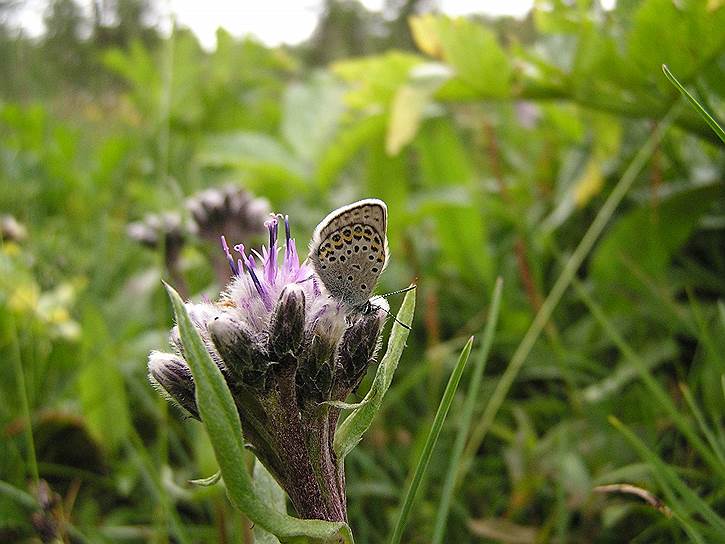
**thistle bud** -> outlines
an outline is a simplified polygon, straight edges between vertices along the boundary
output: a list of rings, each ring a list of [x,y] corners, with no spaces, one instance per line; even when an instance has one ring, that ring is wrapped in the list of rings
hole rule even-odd
[[[186,205],[192,216],[202,238],[216,242],[221,232],[226,232],[231,238],[246,239],[252,235],[263,232],[263,222],[269,214],[269,202],[263,198],[257,198],[252,194],[245,190],[232,184],[223,186],[210,188],[198,193],[187,199]]]
[[[272,315],[269,342],[270,353],[280,363],[294,356],[298,351],[304,338],[305,322],[305,297],[304,290],[297,284],[288,284],[281,293],[279,299]]]
[[[299,398],[304,399],[308,398],[316,402],[328,400],[332,385],[334,369],[334,361],[333,356],[337,345],[344,331],[345,322],[336,311],[330,311],[330,308],[322,308],[320,317],[314,322],[307,346],[305,360],[298,370],[298,386],[300,390]]]
[[[227,316],[221,316],[208,323],[208,329],[214,344],[231,375],[239,381],[247,385],[258,388],[264,387],[269,361],[262,344],[253,337],[242,322]]]
[[[150,381],[156,385],[174,401],[192,415],[195,419],[200,419],[195,398],[195,388],[191,371],[184,360],[174,355],[156,351],[152,351],[149,356],[148,367]]]
[[[336,396],[344,397],[358,387],[369,366],[374,360],[379,344],[380,334],[386,318],[387,303],[382,299],[376,302],[371,313],[359,315],[345,332],[338,348],[336,363],[335,388]]]

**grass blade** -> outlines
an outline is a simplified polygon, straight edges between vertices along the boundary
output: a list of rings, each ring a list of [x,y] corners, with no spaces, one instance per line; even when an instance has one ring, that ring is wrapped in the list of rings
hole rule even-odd
[[[657,402],[668,414],[679,431],[683,434],[694,449],[699,453],[702,458],[721,479],[725,479],[725,467],[695,431],[687,419],[675,405],[670,397],[660,384],[649,371],[646,364],[635,351],[622,337],[598,305],[581,285],[578,280],[574,280],[574,285],[581,300],[587,307],[591,314],[599,323],[607,335],[620,351],[633,365],[643,383]]]
[[[498,319],[503,282],[501,278],[498,277],[494,290],[483,337],[483,342],[479,356],[476,360],[460,419],[460,425],[454,446],[450,456],[449,467],[436,516],[434,531],[431,544],[440,544],[443,540],[448,516],[454,492],[458,466],[469,432],[477,398],[480,391],[481,382],[493,339]]]
[[[403,531],[411,510],[415,497],[428,465],[435,445],[437,441],[467,362],[473,342],[472,336],[464,347],[449,380],[440,403],[414,473],[412,480],[404,498],[401,508],[390,542],[394,544],[399,544],[401,540]]]
[[[670,71],[667,66],[663,64],[662,69],[664,73],[669,80],[690,103],[720,139],[725,144],[725,132],[715,119],[710,115],[676,78]]]
[[[35,486],[37,486],[39,481],[39,476],[33,431],[33,421],[28,396],[25,375],[18,336],[18,330],[13,312],[8,312],[9,331],[9,335],[11,347],[13,370],[16,382],[18,399],[20,400],[21,406],[20,406],[22,417],[25,421],[24,430],[24,434],[26,445],[27,470]],[[3,236],[0,236],[0,251],[4,251],[5,249]]]
[[[652,469],[653,474],[668,495],[674,491],[678,493],[690,511],[698,512],[715,529],[721,534],[725,534],[725,520],[721,517],[702,499],[683,482],[677,475],[674,470],[670,467],[627,427],[615,417],[610,416],[610,422],[627,440],[633,447],[644,461],[648,463]],[[690,516],[681,512],[677,517],[681,523]],[[695,530],[693,525],[689,526],[688,534]],[[673,504],[673,512],[677,513],[677,507]]]
[[[684,398],[685,399],[699,426],[702,434],[704,435],[713,452],[719,460],[723,467],[725,467],[725,452],[722,447],[717,438],[708,425],[705,417],[696,402],[688,386],[680,382],[679,386]]]

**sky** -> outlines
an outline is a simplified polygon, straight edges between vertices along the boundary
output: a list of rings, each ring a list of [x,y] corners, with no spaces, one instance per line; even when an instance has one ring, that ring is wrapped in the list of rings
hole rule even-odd
[[[169,28],[172,14],[179,24],[191,28],[205,48],[214,49],[216,29],[221,26],[235,36],[252,34],[268,45],[296,44],[308,38],[314,30],[323,2],[319,0],[162,0],[157,3],[157,8],[161,14],[161,28]],[[533,0],[438,0],[442,12],[452,15],[476,14],[524,16],[533,4]],[[17,19],[18,23],[32,35],[40,35],[43,30],[42,16],[48,0],[25,0]],[[384,0],[362,0],[363,5],[372,10],[380,10]],[[78,0],[79,4],[90,10],[90,0]]]

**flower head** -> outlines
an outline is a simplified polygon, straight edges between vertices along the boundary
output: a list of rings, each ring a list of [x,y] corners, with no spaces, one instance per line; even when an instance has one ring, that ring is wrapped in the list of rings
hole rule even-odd
[[[233,184],[229,184],[219,187],[211,187],[187,198],[186,205],[198,229],[199,236],[204,239],[216,242],[221,232],[225,232],[236,239],[246,239],[261,232],[263,223],[270,210],[269,203],[266,199],[256,197],[249,192]]]
[[[134,240],[147,247],[154,249],[163,243],[166,248],[172,248],[178,253],[186,240],[188,228],[184,224],[183,220],[180,214],[172,211],[168,211],[158,214],[147,214],[142,221],[130,223],[127,227],[127,234]]]
[[[311,266],[300,261],[287,216],[273,215],[265,223],[270,242],[259,251],[249,251],[241,244],[230,247],[225,237],[221,236],[221,246],[231,271],[231,280],[217,302],[187,303],[187,311],[214,361],[221,370],[236,402],[245,436],[257,455],[286,490],[300,515],[324,519],[345,519],[344,491],[332,445],[332,439],[339,412],[324,401],[343,401],[356,388],[375,357],[388,308],[384,300],[376,301],[370,313],[350,312],[345,304],[329,296]],[[150,380],[193,417],[198,418],[193,380],[176,326],[170,338],[174,353],[152,352],[149,359]],[[280,247],[279,235],[280,223],[284,223],[284,239]]]

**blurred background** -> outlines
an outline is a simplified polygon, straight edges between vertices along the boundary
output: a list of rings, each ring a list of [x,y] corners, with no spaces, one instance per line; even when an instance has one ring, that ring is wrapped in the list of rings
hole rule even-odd
[[[472,419],[444,542],[720,542],[725,538],[725,204],[723,143],[661,73],[665,63],[716,119],[725,117],[725,7],[720,0],[545,0],[528,2],[401,0],[238,3],[136,0],[1,0],[0,16],[0,542],[252,542],[248,522],[230,507],[221,487],[192,487],[187,480],[213,475],[216,465],[201,425],[185,419],[154,392],[146,378],[147,354],[166,345],[173,314],[160,282],[164,278],[193,301],[215,297],[229,277],[217,240],[220,234],[248,246],[261,244],[260,222],[269,210],[288,213],[299,248],[305,248],[314,227],[331,209],[363,197],[383,198],[388,203],[391,262],[377,291],[386,292],[418,282],[418,305],[413,330],[381,415],[346,463],[350,522],[358,543],[385,542],[459,350],[472,333],[478,337],[471,360],[476,359],[496,277],[504,278],[500,320]],[[403,541],[429,543],[469,381],[470,369],[452,406]],[[584,257],[552,315],[519,369],[508,364],[566,266]],[[490,427],[480,418],[506,369],[513,381]],[[596,486],[624,482],[653,495],[648,500]],[[596,241],[583,236],[598,213],[605,229]],[[614,188],[629,188],[618,207],[603,206]]]

